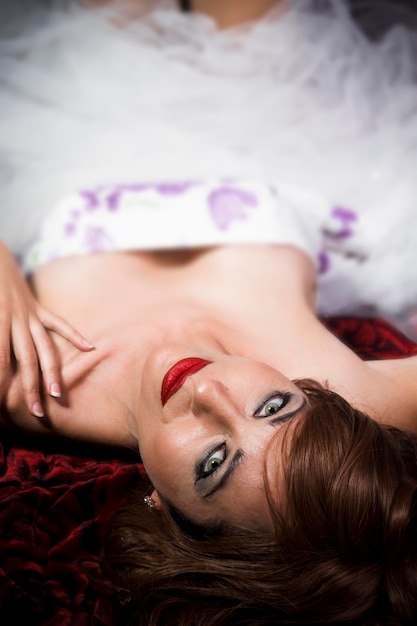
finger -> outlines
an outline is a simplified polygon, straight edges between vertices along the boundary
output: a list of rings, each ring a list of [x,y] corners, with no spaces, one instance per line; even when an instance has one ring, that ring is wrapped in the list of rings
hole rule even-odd
[[[12,324],[11,331],[11,336],[14,353],[18,366],[21,384],[25,401],[30,412],[37,417],[43,417],[44,413],[41,401],[40,388],[39,362],[38,357],[30,332],[25,324],[15,320]]]
[[[10,373],[11,361],[10,338],[10,316],[6,308],[2,306],[0,309],[0,399],[1,399]]]
[[[94,345],[89,341],[72,326],[61,317],[51,313],[39,305],[37,305],[36,310],[39,319],[44,326],[46,328],[55,332],[67,340],[80,350],[87,351],[94,349]]]
[[[32,339],[34,344],[43,378],[44,385],[47,393],[53,397],[57,398],[61,398],[61,381],[60,364],[58,360],[57,352],[53,343],[47,332],[39,320],[35,318],[31,318],[29,322]]]

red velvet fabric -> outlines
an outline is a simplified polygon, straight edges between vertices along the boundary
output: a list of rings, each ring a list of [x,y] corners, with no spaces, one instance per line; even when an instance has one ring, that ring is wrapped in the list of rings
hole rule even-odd
[[[105,527],[110,517],[121,505],[125,496],[134,489],[138,491],[138,498],[146,493],[148,486],[143,468],[135,458],[76,446],[59,447],[41,443],[38,447],[3,436],[0,440],[0,625],[5,626],[17,624],[56,626],[112,626],[116,624],[109,593],[102,584],[105,580],[100,568],[100,555]],[[338,318],[323,320],[330,329],[365,359],[392,358],[404,355],[417,354],[417,346],[382,320],[375,320]]]

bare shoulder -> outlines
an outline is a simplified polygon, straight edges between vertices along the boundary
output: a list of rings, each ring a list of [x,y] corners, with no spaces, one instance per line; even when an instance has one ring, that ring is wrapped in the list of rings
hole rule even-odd
[[[388,396],[385,409],[381,416],[381,421],[384,423],[409,430],[417,433],[417,356],[413,356],[396,359],[367,362],[369,366],[376,374],[380,382],[381,394],[387,392]]]

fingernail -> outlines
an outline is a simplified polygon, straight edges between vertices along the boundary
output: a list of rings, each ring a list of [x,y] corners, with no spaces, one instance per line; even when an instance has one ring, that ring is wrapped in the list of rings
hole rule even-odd
[[[87,348],[90,349],[92,349],[96,347],[88,341],[84,339],[82,342],[82,345]]]
[[[41,404],[38,402],[36,402],[32,407],[32,412],[34,416],[39,417],[44,417],[44,413]]]
[[[52,383],[50,386],[50,394],[52,397],[59,398],[61,397],[61,389],[59,384],[57,383]]]

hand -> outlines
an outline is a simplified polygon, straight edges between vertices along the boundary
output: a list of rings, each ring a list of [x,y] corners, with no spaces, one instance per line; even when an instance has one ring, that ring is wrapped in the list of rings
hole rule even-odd
[[[54,331],[70,342],[77,348],[86,352],[95,348],[67,322],[43,308],[35,299],[13,256],[4,244],[0,243],[0,400],[7,388],[7,384],[13,369],[13,359],[15,359],[25,400],[29,410],[35,417],[43,417],[40,388],[40,368],[47,393],[53,397],[61,398],[61,379],[56,350],[48,334],[47,329]]]

